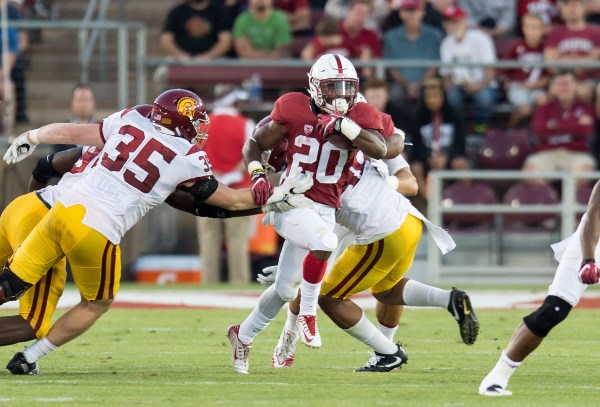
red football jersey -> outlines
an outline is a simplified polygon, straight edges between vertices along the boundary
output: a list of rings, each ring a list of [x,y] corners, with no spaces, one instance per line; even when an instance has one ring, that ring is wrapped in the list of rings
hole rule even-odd
[[[286,173],[292,168],[299,167],[305,171],[313,174],[314,183],[312,188],[305,193],[307,197],[318,203],[339,208],[342,188],[347,183],[348,170],[354,159],[357,150],[346,150],[338,148],[321,136],[316,129],[317,117],[310,107],[310,97],[302,93],[292,92],[281,96],[275,103],[271,116],[274,122],[285,126],[288,144],[286,159],[288,166]],[[346,116],[353,120],[364,129],[371,129],[383,132],[383,127],[381,117],[377,109],[365,103],[356,103]]]

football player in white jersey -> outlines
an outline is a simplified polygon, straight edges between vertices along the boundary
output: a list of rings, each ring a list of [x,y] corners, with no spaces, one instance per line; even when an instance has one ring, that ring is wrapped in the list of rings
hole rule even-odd
[[[600,270],[596,264],[600,257],[600,182],[599,180],[594,187],[588,203],[587,209],[575,233],[559,243],[552,245],[556,258],[559,262],[554,278],[548,290],[548,294],[539,308],[523,318],[523,322],[517,327],[507,346],[502,352],[497,363],[479,385],[479,394],[487,396],[509,396],[513,393],[507,389],[508,383],[511,376],[521,364],[524,359],[539,346],[552,329],[566,319],[572,308],[576,306],[587,288],[599,282]]]
[[[50,268],[65,255],[69,261],[74,279],[86,306],[71,309],[56,322],[47,335],[28,347],[20,359],[11,361],[27,369],[39,358],[74,338],[93,325],[98,318],[109,309],[120,283],[120,238],[149,210],[162,202],[177,189],[188,191],[197,199],[231,210],[256,208],[257,192],[252,190],[233,190],[217,182],[211,175],[210,162],[201,148],[206,139],[209,122],[202,100],[192,92],[179,89],[165,91],[155,99],[150,121],[130,109],[112,114],[99,125],[52,124],[27,132],[16,138],[4,157],[6,163],[15,163],[30,155],[37,144],[82,144],[103,148],[96,165],[92,167],[86,176],[62,194],[48,213],[29,235],[7,263],[0,275],[0,302],[15,300],[45,275]],[[284,200],[292,190],[299,193],[311,187],[312,179],[302,174],[294,173],[290,181],[267,191],[268,203]]]

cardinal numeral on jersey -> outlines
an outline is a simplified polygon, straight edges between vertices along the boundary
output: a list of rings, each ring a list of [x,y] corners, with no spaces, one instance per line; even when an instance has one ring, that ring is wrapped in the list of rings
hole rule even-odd
[[[170,163],[175,157],[176,153],[156,139],[150,138],[144,146],[137,151],[140,146],[145,139],[144,131],[129,125],[125,125],[119,130],[119,134],[124,135],[128,135],[133,138],[127,142],[121,141],[115,148],[120,154],[113,160],[106,154],[103,155],[101,163],[104,167],[111,171],[120,172],[128,161],[131,155],[134,154],[133,163],[148,174],[141,180],[137,177],[135,173],[129,169],[125,170],[122,175],[125,182],[144,193],[150,192],[160,177],[160,169],[149,161],[149,157],[155,152],[161,155],[163,159],[166,163]]]
[[[306,152],[298,152],[294,154],[291,168],[299,167],[303,169],[308,173],[314,173],[315,180],[323,184],[336,184],[340,179],[349,154],[348,150],[338,148],[328,141],[321,145],[316,138],[299,135],[294,140],[294,144],[299,148],[304,148]],[[318,161],[315,173],[313,164]]]

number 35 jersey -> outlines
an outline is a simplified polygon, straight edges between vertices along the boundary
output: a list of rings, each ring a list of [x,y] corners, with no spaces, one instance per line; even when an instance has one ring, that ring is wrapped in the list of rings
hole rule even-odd
[[[274,109],[271,113],[272,120],[278,124],[285,126],[288,144],[286,152],[286,160],[288,164],[287,174],[293,167],[301,167],[305,172],[313,174],[314,183],[312,188],[304,194],[317,203],[339,208],[341,191],[347,182],[348,172],[357,150],[347,150],[336,147],[320,135],[316,129],[317,117],[310,105],[311,98],[303,93],[293,92],[281,96],[275,103]],[[356,103],[346,116],[353,120],[364,129],[373,129],[381,132],[383,127],[380,115],[377,109],[365,103]]]
[[[212,175],[211,166],[205,153],[184,139],[167,134],[168,130],[154,124],[133,110],[123,110],[108,117],[100,125],[101,136],[106,142],[96,165],[90,169],[89,174],[60,196],[59,201],[66,207],[79,204],[85,206],[86,212],[83,223],[98,231],[114,244],[118,244],[123,235],[147,212],[153,207],[161,203],[183,183],[196,180]]]

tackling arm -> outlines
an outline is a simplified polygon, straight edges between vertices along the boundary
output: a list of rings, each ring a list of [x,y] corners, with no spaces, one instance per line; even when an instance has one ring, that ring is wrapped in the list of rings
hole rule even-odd
[[[45,187],[52,179],[60,177],[70,170],[81,156],[82,152],[82,147],[77,147],[70,149],[54,153],[40,159],[32,172],[29,183],[28,191],[31,192]]]

